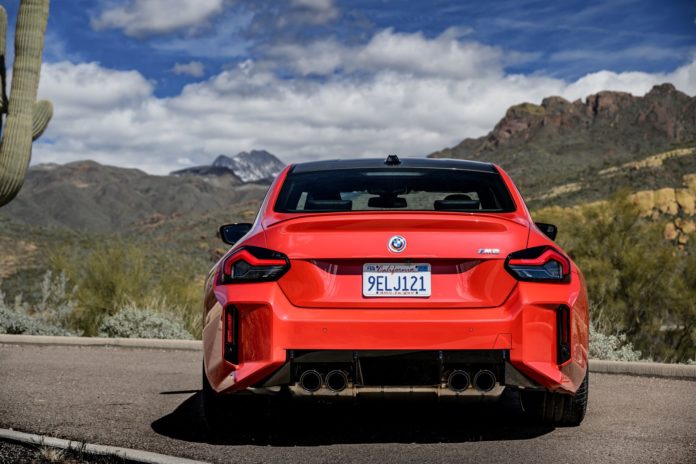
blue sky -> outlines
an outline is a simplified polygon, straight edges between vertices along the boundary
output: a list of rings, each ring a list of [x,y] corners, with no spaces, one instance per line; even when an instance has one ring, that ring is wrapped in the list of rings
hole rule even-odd
[[[35,162],[63,162],[86,157],[160,173],[211,159],[219,152],[230,153],[253,148],[267,148],[287,161],[343,156],[370,156],[394,151],[419,156],[489,131],[508,106],[522,101],[538,102],[545,96],[556,94],[575,99],[603,89],[627,90],[641,95],[657,82],[672,81],[686,93],[695,94],[696,1],[548,1],[526,0],[489,2],[378,0],[289,0],[285,1],[183,0],[52,0],[44,57],[46,63],[40,93],[56,102],[56,117],[36,151]],[[10,16],[11,34],[19,0],[2,0]]]

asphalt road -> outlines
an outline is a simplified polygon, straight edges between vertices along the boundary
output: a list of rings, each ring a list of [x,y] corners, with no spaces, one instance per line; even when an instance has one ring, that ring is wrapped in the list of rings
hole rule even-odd
[[[0,427],[82,441],[134,448],[215,462],[311,463],[372,462],[383,464],[393,462],[436,463],[475,462],[498,463],[520,462],[549,463],[696,463],[696,382],[600,374],[591,375],[589,413],[581,427],[556,429],[532,425],[524,420],[512,396],[499,405],[438,407],[429,403],[401,405],[374,403],[359,407],[329,405],[317,406],[294,404],[254,417],[236,417],[230,429],[214,436],[206,433],[200,418],[200,382],[201,354],[196,352],[90,347],[13,346],[0,344]]]

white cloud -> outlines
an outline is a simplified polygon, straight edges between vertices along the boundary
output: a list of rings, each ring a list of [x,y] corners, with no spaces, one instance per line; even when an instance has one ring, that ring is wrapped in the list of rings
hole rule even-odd
[[[199,61],[193,61],[186,63],[176,63],[171,71],[175,74],[180,75],[188,75],[199,78],[203,76],[205,72],[205,69],[203,63]]]
[[[137,72],[106,69],[95,63],[75,64],[64,62],[43,65],[40,96],[55,102],[55,118],[34,150],[34,162],[62,162],[90,158],[103,163],[134,167],[162,174],[180,167],[181,162],[208,163],[219,153],[233,153],[254,148],[267,149],[289,162],[321,158],[380,156],[389,153],[417,156],[454,145],[464,138],[480,136],[490,131],[509,106],[523,101],[538,102],[553,94],[573,100],[603,90],[624,90],[641,96],[657,83],[670,82],[685,93],[696,94],[696,59],[668,74],[600,71],[570,82],[540,74],[526,75],[504,73],[505,53],[498,49],[442,36],[430,39],[417,34],[397,34],[384,30],[363,47],[341,47],[335,43],[315,44],[289,54],[286,63],[299,71],[295,78],[281,78],[271,62],[245,62],[203,81],[186,86],[178,96],[157,98],[150,82]]]
[[[57,63],[43,65],[40,85],[42,93],[49,95],[59,109],[62,116],[66,114],[71,117],[80,116],[81,112],[88,113],[101,112],[108,113],[113,110],[132,109],[136,107],[151,96],[153,89],[152,84],[148,81],[137,71],[120,71],[103,68],[96,62],[76,64],[65,61]]]
[[[254,13],[241,9],[227,10],[222,16],[217,17],[214,25],[201,34],[181,36],[163,36],[149,41],[149,45],[156,50],[179,56],[184,55],[195,57],[205,57],[215,60],[247,55],[250,44],[249,39],[244,37],[244,32],[253,19]]]
[[[112,28],[121,29],[127,36],[138,37],[170,33],[181,29],[192,31],[204,24],[212,17],[222,11],[224,6],[224,0],[132,0],[125,6],[114,6],[105,10],[97,17],[92,18],[91,24],[94,29],[99,30]]]
[[[419,75],[455,78],[468,78],[501,73],[505,55],[499,48],[488,46],[475,42],[462,42],[458,39],[462,32],[451,28],[439,36],[432,39],[426,39],[422,33],[396,33],[390,28],[378,33],[364,46],[347,47],[334,41],[317,42],[307,45],[288,44],[271,47],[267,52],[278,62],[284,62],[296,71],[304,75],[327,75],[337,71],[358,72],[392,71]]]
[[[335,4],[334,0],[291,0],[291,5],[295,10],[293,19],[312,24],[323,24],[337,18],[340,13],[338,8]]]

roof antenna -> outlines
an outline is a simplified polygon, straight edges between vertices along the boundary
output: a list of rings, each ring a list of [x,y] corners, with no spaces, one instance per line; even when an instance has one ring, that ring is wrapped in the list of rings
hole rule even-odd
[[[397,155],[393,154],[395,155],[388,155],[385,162],[385,165],[392,166],[400,165],[402,163],[401,162]]]

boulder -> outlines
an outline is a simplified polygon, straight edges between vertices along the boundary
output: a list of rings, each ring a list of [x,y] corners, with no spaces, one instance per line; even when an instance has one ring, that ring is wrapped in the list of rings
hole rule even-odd
[[[676,200],[675,189],[671,188],[664,188],[658,190],[654,192],[654,205],[662,214],[677,215],[679,208],[678,204]]]
[[[687,189],[676,189],[675,194],[676,200],[681,210],[687,215],[692,216],[696,214],[696,192],[693,192]]]
[[[631,199],[638,208],[642,216],[650,216],[655,205],[654,192],[652,191],[641,191],[631,195]]]
[[[663,235],[664,239],[672,241],[673,240],[677,239],[677,238],[679,234],[677,229],[674,223],[670,222],[668,222],[665,226],[663,233]]]
[[[690,234],[696,232],[696,223],[693,221],[680,218],[675,219],[675,225],[682,233],[686,234]]]

